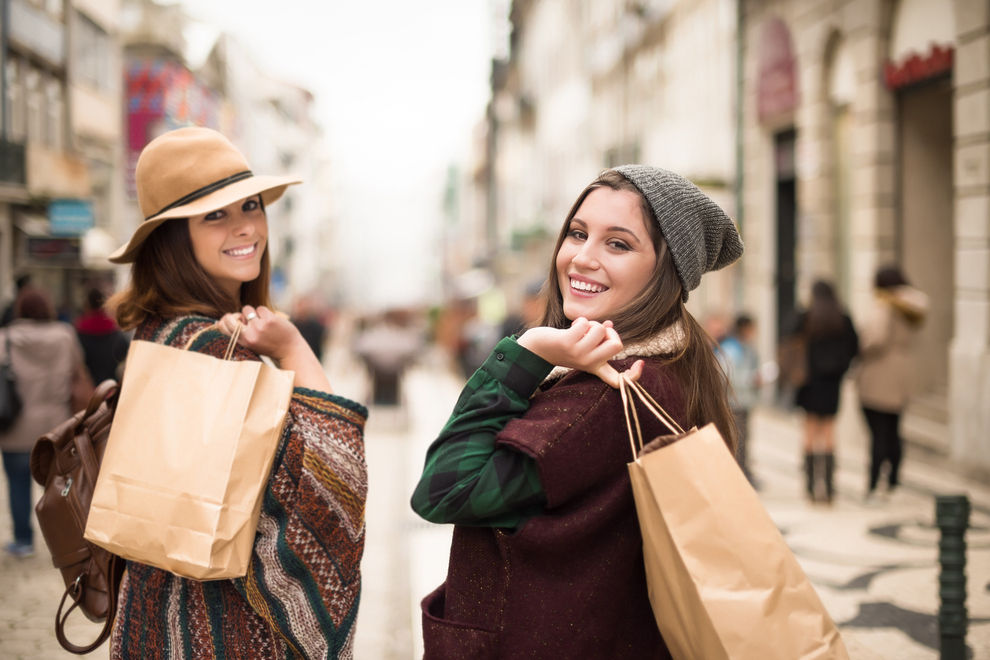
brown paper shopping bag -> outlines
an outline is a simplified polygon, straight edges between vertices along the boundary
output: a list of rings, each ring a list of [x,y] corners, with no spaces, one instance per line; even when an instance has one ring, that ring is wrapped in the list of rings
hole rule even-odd
[[[169,570],[181,576],[204,580],[246,575],[259,516],[261,499],[288,409],[294,374],[257,361],[230,361],[237,335],[233,336],[225,359],[144,341],[133,341],[127,357],[126,371],[86,525],[85,538],[122,557]]]
[[[661,633],[676,660],[778,660],[849,659],[836,627],[790,549],[730,453],[713,423],[686,433],[637,383],[623,379],[621,390],[635,460],[628,465],[644,547],[644,559],[650,600]],[[633,394],[675,434],[658,438],[643,448]]]

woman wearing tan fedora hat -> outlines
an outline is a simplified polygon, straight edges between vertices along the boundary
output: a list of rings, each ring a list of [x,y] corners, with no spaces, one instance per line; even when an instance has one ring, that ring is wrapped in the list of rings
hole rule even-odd
[[[363,405],[333,394],[321,364],[295,326],[270,308],[266,207],[277,200],[295,178],[253,175],[244,156],[224,136],[210,129],[191,127],[169,131],[150,142],[141,153],[136,170],[138,201],[144,219],[127,243],[109,257],[113,263],[132,263],[130,285],[109,302],[122,328],[135,328],[135,338],[181,347],[196,335],[189,349],[221,357],[236,325],[243,326],[234,359],[257,360],[264,354],[295,374],[295,387],[285,428],[265,492],[251,566],[245,578],[200,582],[135,562],[128,562],[111,641],[111,658],[224,658],[350,658],[360,585],[360,564],[364,541],[364,508],[367,486],[363,431],[367,411]]]

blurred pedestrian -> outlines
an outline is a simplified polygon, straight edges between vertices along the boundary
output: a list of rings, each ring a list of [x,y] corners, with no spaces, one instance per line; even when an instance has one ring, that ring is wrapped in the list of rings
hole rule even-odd
[[[76,331],[83,349],[86,365],[92,380],[96,385],[108,379],[120,380],[122,375],[121,366],[126,358],[130,340],[104,308],[105,296],[99,288],[93,287],[87,291],[83,312],[75,322]]]
[[[521,334],[525,330],[538,324],[542,316],[544,304],[542,295],[544,280],[540,279],[531,282],[526,285],[523,292],[523,298],[518,310],[506,316],[502,323],[500,334],[504,337]]]
[[[15,280],[15,292],[14,297],[4,308],[0,320],[0,327],[7,326],[15,317],[15,306],[17,298],[23,288],[31,283],[31,276],[25,273],[18,276]]]
[[[294,374],[294,387],[274,463],[267,477],[248,572],[243,578],[200,581],[128,560],[110,643],[110,658],[326,658],[351,657],[361,580],[367,483],[363,431],[367,412],[363,405],[333,394],[324,369],[296,327],[270,307],[270,261],[266,209],[297,181],[289,177],[255,175],[244,157],[227,138],[210,129],[189,126],[164,133],[145,146],[136,164],[136,191],[143,218],[128,243],[110,255],[111,262],[132,264],[129,285],[109,302],[122,329],[135,328],[135,338],[222,358],[236,329],[241,331],[231,359],[260,361],[263,354]],[[182,410],[169,410],[162,415],[182,415]]]
[[[21,558],[33,554],[30,453],[37,439],[49,431],[56,422],[67,418],[73,413],[72,396],[74,382],[89,375],[85,373],[82,349],[72,326],[56,320],[54,306],[46,292],[29,285],[22,288],[14,305],[14,320],[0,331],[0,355],[6,356],[8,344],[11,365],[16,378],[16,386],[22,402],[22,409],[12,426],[0,434],[0,448],[8,484],[9,507],[13,521],[14,540],[6,545],[6,552]]]
[[[901,270],[894,266],[885,266],[876,272],[874,301],[861,332],[861,354],[857,377],[859,399],[870,431],[871,458],[866,496],[868,500],[874,496],[882,468],[886,463],[888,491],[893,491],[899,483],[899,468],[903,453],[903,444],[899,431],[900,417],[909,400],[912,391],[913,355],[914,340],[928,310],[928,300],[925,294],[910,285]]]
[[[642,544],[627,468],[631,453],[618,386],[620,370],[628,370],[684,428],[714,422],[731,445],[734,435],[725,379],[703,329],[683,304],[704,273],[728,265],[739,257],[743,248],[733,223],[713,201],[680,175],[650,166],[628,165],[604,171],[581,192],[564,221],[550,264],[546,303],[541,325],[500,341],[466,385],[448,421],[428,451],[423,473],[412,497],[413,510],[431,522],[455,524],[446,582],[422,601],[425,659],[459,657],[670,658],[658,631],[647,593]],[[644,438],[668,434],[658,420],[640,416]]]
[[[359,333],[355,339],[353,349],[366,365],[372,382],[372,400],[375,405],[398,406],[401,400],[401,385],[404,372],[418,356],[423,346],[423,340],[418,330],[410,326],[407,315],[398,310],[389,310]]]
[[[805,339],[806,378],[796,392],[796,404],[805,411],[804,428],[804,465],[807,495],[814,501],[832,502],[834,495],[835,447],[835,419],[838,409],[842,379],[858,353],[858,337],[851,319],[841,305],[831,284],[819,279],[812,286],[810,306],[798,315],[796,332]]]
[[[719,344],[718,354],[728,377],[731,390],[729,399],[737,430],[737,441],[736,458],[744,474],[754,487],[758,485],[749,464],[748,431],[750,411],[757,404],[761,382],[759,357],[755,347],[756,326],[752,317],[743,312],[736,317],[732,329]]]
[[[325,321],[323,312],[314,295],[302,295],[294,303],[291,318],[292,323],[296,326],[319,361],[323,363],[324,349],[328,335],[327,325]]]

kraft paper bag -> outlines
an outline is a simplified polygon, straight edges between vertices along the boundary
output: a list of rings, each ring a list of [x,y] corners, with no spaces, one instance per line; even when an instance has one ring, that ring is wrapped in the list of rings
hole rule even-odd
[[[87,539],[124,558],[159,567],[185,577],[206,580],[245,576],[249,564],[264,491],[292,394],[294,374],[256,361],[234,361],[139,340],[131,342],[119,400],[95,489],[85,531]],[[231,341],[227,358],[233,352],[236,336]]]
[[[628,465],[642,537],[648,592],[658,627],[675,660],[792,660],[849,659],[838,630],[798,562],[729,451],[717,428],[712,424],[685,433],[637,383],[623,383],[622,389],[633,452],[638,457]],[[672,430],[675,435],[659,437],[638,452],[635,439],[642,445],[632,393]]]

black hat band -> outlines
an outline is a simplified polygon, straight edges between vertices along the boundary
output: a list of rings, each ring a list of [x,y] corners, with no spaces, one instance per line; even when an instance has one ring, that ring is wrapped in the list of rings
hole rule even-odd
[[[232,175],[225,178],[202,187],[186,195],[158,211],[146,217],[146,221],[169,210],[186,204],[196,200],[236,182],[253,176],[253,174],[249,169]]]

